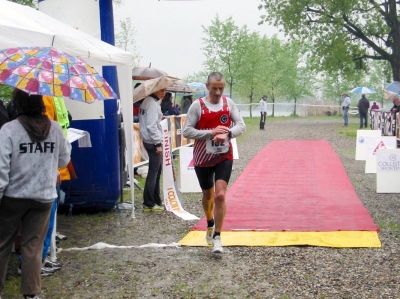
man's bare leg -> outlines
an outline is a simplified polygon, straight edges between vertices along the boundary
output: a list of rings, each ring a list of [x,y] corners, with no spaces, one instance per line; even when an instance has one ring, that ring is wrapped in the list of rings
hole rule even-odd
[[[203,190],[203,195],[202,199],[203,209],[205,213],[207,220],[211,220],[213,219],[214,209],[214,187],[211,188],[207,190]]]
[[[207,190],[203,190],[203,197],[202,199],[203,209],[205,213],[207,221],[206,241],[208,245],[211,245],[212,243],[214,232],[214,228],[215,228],[213,219],[214,215],[214,187],[211,188]],[[212,224],[209,223],[211,222]]]
[[[215,228],[215,232],[220,233],[222,230],[224,220],[226,213],[226,204],[225,197],[227,188],[227,184],[225,181],[221,180],[217,180],[216,183],[215,187],[214,202],[215,207],[214,208]]]

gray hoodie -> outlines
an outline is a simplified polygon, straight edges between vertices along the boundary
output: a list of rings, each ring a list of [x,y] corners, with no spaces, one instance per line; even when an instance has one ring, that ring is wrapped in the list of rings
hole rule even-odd
[[[158,105],[158,100],[148,95],[144,100],[140,107],[139,117],[140,131],[142,141],[146,143],[155,145],[161,143],[162,143],[162,130],[160,122],[161,122],[163,116],[161,110],[159,103]]]
[[[14,120],[5,124],[0,131],[0,201],[3,195],[14,198],[22,198],[33,199],[45,203],[51,202],[57,197],[56,190],[57,168],[66,167],[70,159],[70,154],[71,146],[64,136],[63,132],[59,124],[55,121],[51,121],[51,126],[48,137],[45,140],[37,142],[32,142],[26,130],[18,120]]]

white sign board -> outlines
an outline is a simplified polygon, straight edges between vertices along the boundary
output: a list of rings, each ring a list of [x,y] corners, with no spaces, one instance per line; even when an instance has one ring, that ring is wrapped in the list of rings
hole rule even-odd
[[[231,139],[232,148],[233,152],[233,158],[234,160],[239,159],[238,147],[237,146],[236,138],[232,138],[234,139]]]
[[[367,138],[370,137],[380,137],[381,135],[381,131],[379,130],[357,130],[356,149],[356,156],[355,160],[361,160],[365,161],[367,159],[368,151]]]
[[[383,149],[396,149],[397,147],[397,141],[395,136],[382,136],[380,137],[368,137],[367,139],[368,149],[368,153],[366,161],[365,173],[377,173],[376,160],[377,151]]]
[[[377,151],[376,160],[377,176],[376,193],[400,193],[400,149],[382,149]]]
[[[179,182],[178,186],[181,193],[189,193],[202,192],[194,169],[193,158],[193,147],[181,147],[179,150],[179,160],[180,158],[179,167]]]

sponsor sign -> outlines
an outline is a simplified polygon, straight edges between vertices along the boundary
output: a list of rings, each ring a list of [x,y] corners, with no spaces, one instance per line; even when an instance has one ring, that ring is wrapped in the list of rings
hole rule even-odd
[[[179,184],[179,188],[180,192],[185,193],[198,192],[202,192],[194,169],[193,152],[193,147],[181,147],[179,150],[179,155],[180,161],[179,163],[180,167]]]
[[[367,142],[368,138],[373,137],[380,137],[381,135],[381,131],[379,130],[357,130],[356,147],[356,156],[355,160],[367,160],[368,156],[368,144]]]
[[[400,153],[388,153],[384,151],[380,151],[377,155],[377,172],[399,172],[400,174]]]
[[[397,147],[397,142],[396,137],[392,136],[382,136],[384,137],[375,138],[371,137],[367,139],[368,147],[368,159],[376,159],[376,154],[378,150],[383,149],[396,149]]]

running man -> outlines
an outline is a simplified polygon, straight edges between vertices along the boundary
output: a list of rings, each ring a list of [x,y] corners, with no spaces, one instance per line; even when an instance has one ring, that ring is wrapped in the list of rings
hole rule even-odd
[[[199,99],[193,102],[188,111],[183,132],[183,136],[190,139],[195,139],[194,150],[193,154],[195,169],[203,195],[202,200],[203,207],[207,220],[207,227],[206,240],[208,244],[212,246],[212,253],[222,253],[221,233],[226,212],[226,207],[225,196],[232,169],[233,159],[232,145],[230,139],[238,136],[245,131],[245,124],[233,100],[227,97],[222,96],[226,82],[222,74],[218,72],[213,72],[208,77],[206,86],[209,92],[207,96]]]

